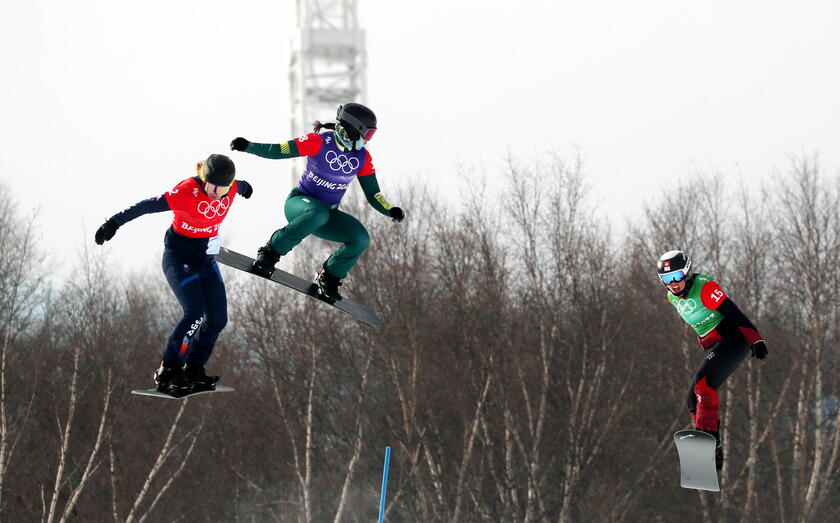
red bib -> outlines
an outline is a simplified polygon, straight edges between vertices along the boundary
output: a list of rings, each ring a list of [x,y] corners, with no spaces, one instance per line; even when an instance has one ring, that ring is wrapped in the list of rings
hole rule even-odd
[[[172,227],[174,231],[182,235],[193,238],[211,238],[217,236],[219,228],[236,196],[237,182],[234,181],[228,193],[222,198],[218,200],[211,200],[204,191],[200,183],[194,178],[188,178],[181,182],[164,195],[174,215]]]

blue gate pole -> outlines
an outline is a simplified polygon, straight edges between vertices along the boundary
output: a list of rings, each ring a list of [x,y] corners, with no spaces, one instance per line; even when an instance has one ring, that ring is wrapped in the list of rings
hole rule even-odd
[[[386,446],[385,451],[385,456],[380,500],[378,522],[383,523],[383,520],[385,511],[386,495],[391,448],[390,446]]]

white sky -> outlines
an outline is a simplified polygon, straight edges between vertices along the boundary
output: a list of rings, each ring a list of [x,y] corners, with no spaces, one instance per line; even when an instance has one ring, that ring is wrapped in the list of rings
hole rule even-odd
[[[836,173],[840,164],[838,149],[840,8],[832,1],[693,1],[404,1],[360,0],[360,20],[367,32],[369,103],[379,118],[379,130],[371,149],[385,195],[412,179],[445,188],[459,163],[480,164],[496,175],[508,150],[528,160],[550,147],[580,146],[605,213],[617,218],[633,212],[662,186],[697,169],[717,169],[758,181],[793,153],[819,151],[827,172]],[[143,198],[160,194],[193,173],[193,163],[215,151],[233,156],[240,176],[256,186],[253,199],[237,203],[223,227],[223,238],[231,247],[250,253],[284,222],[281,203],[290,186],[288,164],[229,152],[228,143],[235,135],[272,143],[290,139],[287,68],[294,1],[148,0],[141,1],[79,0],[73,2],[0,0],[0,179],[9,184],[24,209],[40,206],[44,244],[61,260],[72,262],[85,236],[88,242],[104,219]],[[107,246],[114,261],[132,270],[158,270],[163,235],[171,213],[143,217],[123,227]]]

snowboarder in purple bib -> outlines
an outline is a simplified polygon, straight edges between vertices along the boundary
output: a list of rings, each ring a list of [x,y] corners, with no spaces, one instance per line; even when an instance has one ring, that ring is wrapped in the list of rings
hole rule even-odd
[[[271,159],[283,159],[307,156],[306,166],[297,184],[285,201],[284,212],[289,224],[273,233],[267,244],[259,248],[252,270],[262,276],[269,277],[280,257],[288,253],[306,237],[313,233],[316,237],[343,244],[325,262],[316,277],[317,292],[327,301],[334,302],[341,299],[338,287],[366,249],[370,240],[367,230],[357,219],[339,209],[339,204],[353,179],[357,177],[367,200],[374,209],[400,223],[405,215],[401,208],[390,205],[380,191],[370,153],[366,148],[377,129],[376,115],[368,108],[356,102],[339,106],[335,123],[314,122],[314,132],[280,144],[254,143],[242,137],[235,138],[230,145],[232,149]]]
[[[675,250],[664,253],[657,262],[657,270],[660,280],[668,289],[667,298],[680,316],[695,332],[701,347],[706,353],[691,382],[687,397],[687,406],[697,430],[709,433],[716,438],[716,465],[719,471],[724,463],[721,445],[718,389],[724,382],[750,355],[754,358],[763,359],[767,356],[767,348],[763,337],[754,325],[711,277],[691,272],[691,259],[681,251]]]

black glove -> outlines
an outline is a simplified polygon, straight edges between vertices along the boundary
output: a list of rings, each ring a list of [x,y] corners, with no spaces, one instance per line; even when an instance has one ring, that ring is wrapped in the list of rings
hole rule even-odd
[[[405,215],[402,209],[398,207],[391,207],[389,210],[389,214],[392,219],[397,222],[402,222],[405,217]]]
[[[767,356],[768,352],[765,342],[763,340],[759,340],[751,345],[751,357],[759,359],[763,359]]]
[[[242,137],[236,137],[230,144],[231,150],[241,151],[245,151],[251,143],[250,141]]]
[[[96,244],[101,245],[105,242],[113,238],[119,226],[117,223],[110,219],[103,224],[99,227],[95,234],[95,240]]]
[[[249,182],[242,180],[237,181],[238,187],[238,192],[242,197],[247,199],[251,197],[253,193],[253,187]]]

